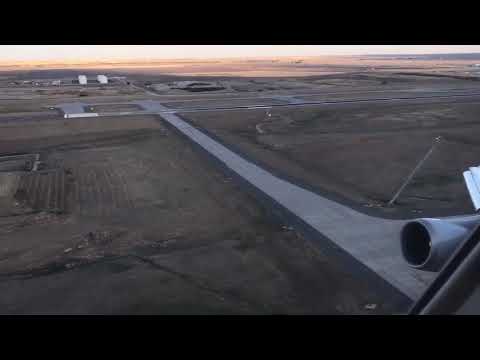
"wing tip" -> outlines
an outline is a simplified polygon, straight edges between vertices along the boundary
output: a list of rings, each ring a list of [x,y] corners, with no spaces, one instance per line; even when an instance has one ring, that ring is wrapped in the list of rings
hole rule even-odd
[[[480,210],[480,178],[477,178],[474,170],[473,172],[471,167],[470,170],[465,171],[464,170],[463,175],[468,192],[469,192],[470,198],[476,211]],[[474,169],[480,170],[480,169],[476,168]]]

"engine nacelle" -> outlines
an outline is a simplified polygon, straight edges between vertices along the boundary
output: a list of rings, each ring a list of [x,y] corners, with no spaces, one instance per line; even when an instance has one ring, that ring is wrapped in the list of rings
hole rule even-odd
[[[401,232],[401,247],[403,256],[406,261],[411,267],[428,271],[439,271],[460,244],[474,227],[480,223],[480,216],[476,215],[470,216],[460,216],[441,219],[435,218],[426,218],[414,220],[405,224]]]

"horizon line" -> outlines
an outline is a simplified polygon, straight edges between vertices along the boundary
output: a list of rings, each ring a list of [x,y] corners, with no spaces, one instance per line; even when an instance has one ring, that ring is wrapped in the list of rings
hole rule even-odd
[[[247,59],[258,60],[296,59],[310,59],[332,57],[346,57],[379,56],[385,57],[400,56],[431,56],[454,55],[476,54],[480,55],[480,52],[456,52],[434,53],[375,53],[353,54],[332,54],[312,55],[298,56],[290,55],[268,56],[262,56],[248,55],[242,56],[200,57],[173,57],[169,58],[153,57],[148,59],[135,57],[130,58],[92,59],[85,58],[72,60],[70,59],[59,59],[17,60],[11,59],[2,61],[0,58],[0,66],[41,65],[49,64],[56,65],[94,64],[109,63],[121,64],[124,63],[138,63],[161,62],[172,62],[193,61],[197,62],[208,61],[237,60],[243,60]]]

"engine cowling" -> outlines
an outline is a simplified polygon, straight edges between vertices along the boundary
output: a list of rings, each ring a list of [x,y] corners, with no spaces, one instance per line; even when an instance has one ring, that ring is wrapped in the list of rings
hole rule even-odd
[[[480,223],[480,216],[476,215],[470,216],[462,216],[439,219],[440,218],[424,218],[411,221],[404,225],[401,232],[401,243],[402,255],[410,267],[428,271],[439,271],[463,240],[464,240],[474,227]]]

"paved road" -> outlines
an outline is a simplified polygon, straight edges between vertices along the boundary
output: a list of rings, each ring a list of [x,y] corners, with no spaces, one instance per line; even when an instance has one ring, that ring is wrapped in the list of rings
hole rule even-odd
[[[431,274],[414,270],[408,267],[400,256],[399,239],[400,228],[405,221],[380,219],[363,214],[313,193],[279,178],[250,162],[246,160],[193,127],[184,121],[174,113],[164,111],[164,107],[153,101],[141,105],[146,110],[152,111],[156,109],[158,114],[167,122],[218,159],[229,168],[262,192],[332,241],[339,247],[372,270],[406,295],[413,299],[418,298],[432,279]]]
[[[357,93],[375,93],[398,92],[418,92],[431,93],[454,92],[458,91],[473,92],[480,90],[480,86],[474,87],[443,87],[438,86],[432,87],[419,87],[400,86],[396,87],[390,87],[382,90],[374,89],[344,89],[336,90],[320,88],[306,89],[265,90],[260,94],[252,92],[251,94],[241,98],[244,99],[250,99],[258,97],[269,97],[277,95],[282,96],[291,96],[291,91],[296,93],[292,96],[332,95],[347,95]],[[233,95],[239,95],[239,92],[198,93],[180,94],[159,94],[139,86],[131,84],[131,86],[153,96],[162,98],[162,101],[193,101],[204,100],[209,101],[211,96],[217,97],[210,100],[218,100]],[[171,100],[167,98],[183,98],[179,100],[173,99]]]
[[[409,96],[387,97],[364,99],[348,99],[317,101],[308,101],[302,100],[294,96],[287,96],[277,97],[274,99],[281,99],[290,102],[283,104],[273,104],[230,106],[222,106],[186,108],[171,108],[170,110],[185,112],[212,111],[217,111],[251,109],[264,109],[281,107],[306,106],[337,105],[360,104],[358,103],[367,104],[386,103],[403,102],[423,104],[428,103],[435,103],[448,101],[449,104],[453,103],[470,102],[480,102],[480,93],[469,94],[432,95],[418,96]]]
[[[167,99],[161,100],[171,104],[178,102],[194,102],[203,101],[201,102],[218,101],[239,100],[274,99],[297,102],[306,101],[305,98],[315,96],[323,96],[325,102],[331,95],[339,101],[341,96],[350,96],[358,93],[363,95],[373,93],[382,93],[384,98],[388,94],[398,93],[400,95],[410,94],[414,97],[422,93],[427,96],[444,95],[468,95],[480,93],[480,87],[475,88],[456,88],[434,89],[422,89],[416,88],[380,90],[367,90],[363,91],[357,90],[343,91],[331,92],[333,91],[313,92],[306,92],[296,91],[292,94],[286,94],[271,92],[247,96],[229,97],[231,95],[235,95],[235,93],[208,95],[209,96],[218,96],[205,98],[200,95],[196,95],[196,98],[180,99]],[[195,95],[156,95],[159,96],[169,97],[186,96],[191,97]]]

